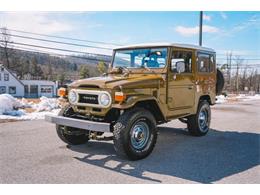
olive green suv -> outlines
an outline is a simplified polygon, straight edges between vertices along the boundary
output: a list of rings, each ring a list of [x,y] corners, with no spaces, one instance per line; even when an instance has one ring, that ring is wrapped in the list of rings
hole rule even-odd
[[[101,138],[104,132],[112,133],[111,139],[113,139],[115,149],[118,154],[131,160],[136,160],[144,158],[151,153],[155,145],[158,134],[158,130],[157,125],[165,123],[174,119],[178,119],[187,124],[187,128],[191,135],[200,136],[206,135],[210,128],[211,113],[210,106],[215,104],[216,94],[220,94],[224,84],[223,74],[216,67],[216,55],[215,51],[209,48],[183,44],[147,44],[128,46],[114,49],[112,62],[107,73],[99,77],[89,78],[75,81],[66,88],[59,89],[59,95],[65,99],[66,103],[58,116],[46,116],[46,120],[56,124],[57,133],[61,140],[69,144],[85,144],[90,138],[95,139]]]

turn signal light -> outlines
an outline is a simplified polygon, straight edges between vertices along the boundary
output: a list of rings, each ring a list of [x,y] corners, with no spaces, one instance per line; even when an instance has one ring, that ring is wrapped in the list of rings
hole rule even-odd
[[[118,102],[122,102],[126,99],[126,95],[122,92],[115,92],[115,101]]]
[[[65,97],[67,95],[67,91],[66,88],[59,88],[58,91],[58,96],[63,97]]]

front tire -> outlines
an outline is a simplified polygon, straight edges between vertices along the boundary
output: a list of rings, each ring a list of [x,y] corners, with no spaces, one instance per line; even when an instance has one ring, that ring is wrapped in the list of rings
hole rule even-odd
[[[210,128],[211,115],[211,111],[209,103],[205,100],[201,101],[200,101],[198,106],[197,113],[194,115],[188,117],[187,126],[188,126],[188,130],[191,135],[198,136],[202,136],[207,134]]]
[[[70,127],[60,125],[56,125],[56,131],[57,133],[59,138],[64,142],[71,145],[78,145],[83,144],[88,142],[89,138],[89,132],[81,129]],[[58,115],[61,116],[63,116],[70,117],[74,112],[71,106],[67,105],[69,106],[66,106],[60,111]]]
[[[157,138],[158,130],[157,130],[155,118],[153,116],[150,112],[142,108],[134,108],[134,109],[127,111],[120,116],[118,120],[114,126],[114,147],[117,153],[121,156],[127,158],[131,160],[137,160],[142,159],[148,156],[152,151],[155,145]]]

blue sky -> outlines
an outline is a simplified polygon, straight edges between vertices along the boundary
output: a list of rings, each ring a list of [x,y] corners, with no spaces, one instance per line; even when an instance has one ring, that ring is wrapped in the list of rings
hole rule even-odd
[[[198,32],[199,12],[39,12],[0,12],[0,26],[6,26],[10,28],[15,29],[52,35],[57,35],[97,41],[111,42],[124,45],[129,44],[149,42],[170,42],[198,44]],[[260,49],[260,12],[204,12],[204,19],[203,45],[214,48],[220,54],[224,54],[228,51],[233,51],[234,54],[244,56],[248,58],[255,58],[259,57]],[[85,51],[91,51],[91,49],[81,48],[76,48]],[[96,50],[92,52],[108,52]],[[47,43],[40,43],[43,45]]]

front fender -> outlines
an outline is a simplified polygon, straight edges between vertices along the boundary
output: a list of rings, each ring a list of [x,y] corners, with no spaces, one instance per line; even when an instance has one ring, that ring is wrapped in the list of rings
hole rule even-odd
[[[124,109],[128,109],[134,106],[135,106],[136,103],[143,101],[152,100],[156,102],[158,107],[159,107],[157,99],[155,97],[147,95],[134,95],[136,96],[132,96],[128,98],[127,99],[126,101],[122,103],[114,104],[113,103],[112,108]]]

